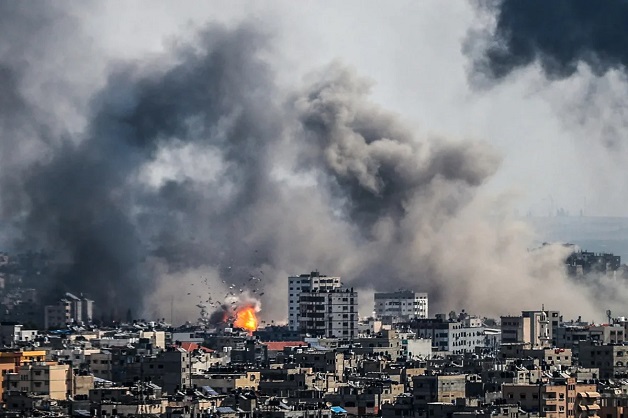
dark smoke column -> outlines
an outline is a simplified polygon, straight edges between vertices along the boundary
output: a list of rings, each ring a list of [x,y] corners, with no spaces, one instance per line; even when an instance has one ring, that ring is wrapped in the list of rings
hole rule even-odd
[[[480,11],[492,14],[496,17],[496,26],[485,40],[486,46],[480,56],[473,57],[475,70],[483,73],[493,79],[501,79],[517,69],[539,61],[544,72],[551,78],[563,78],[574,74],[580,62],[587,63],[596,74],[601,75],[613,68],[625,69],[628,63],[628,50],[625,46],[628,39],[628,2],[621,0],[595,2],[584,0],[558,0],[549,2],[540,0],[520,1],[512,0],[478,2]],[[482,35],[475,33],[466,41],[472,44]]]
[[[24,163],[19,174],[3,170],[2,179],[18,177],[20,182],[3,182],[3,194],[12,196],[13,224],[21,234],[15,244],[24,248],[43,248],[57,255],[60,265],[50,281],[39,285],[52,299],[66,291],[88,294],[105,316],[124,317],[130,308],[136,316],[140,314],[145,296],[154,289],[153,263],[165,264],[169,272],[205,264],[218,265],[232,258],[239,229],[249,230],[237,214],[250,208],[247,202],[266,191],[266,144],[281,136],[275,131],[272,107],[273,87],[265,65],[256,55],[266,37],[244,25],[233,30],[216,27],[201,33],[193,44],[171,51],[177,65],[149,61],[119,66],[109,77],[106,86],[94,95],[87,113],[87,129],[78,137],[70,136],[53,139],[44,157],[32,163]],[[165,181],[157,186],[149,186],[140,179],[141,170],[161,152],[168,153],[184,146],[195,146],[199,151],[218,154],[222,167],[218,178],[205,182],[187,177]],[[5,114],[18,104],[31,113],[36,121],[38,116],[18,90],[12,89],[9,105],[0,108]],[[30,120],[15,129],[1,125],[4,143],[24,135]],[[12,71],[0,72],[0,84],[13,88]],[[196,233],[195,243],[187,238]]]

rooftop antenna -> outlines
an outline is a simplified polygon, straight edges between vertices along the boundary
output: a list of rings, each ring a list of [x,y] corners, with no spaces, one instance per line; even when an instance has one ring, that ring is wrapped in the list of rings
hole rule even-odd
[[[607,311],[606,309],[606,314],[608,319],[608,323],[611,324],[612,313],[610,309],[608,309]]]

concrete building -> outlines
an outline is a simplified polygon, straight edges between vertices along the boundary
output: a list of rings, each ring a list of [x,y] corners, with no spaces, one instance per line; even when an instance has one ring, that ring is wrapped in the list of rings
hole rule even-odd
[[[14,322],[0,322],[0,346],[13,348],[19,343],[24,343],[33,342],[38,333],[38,330],[25,330],[22,324]]]
[[[56,400],[65,400],[72,390],[73,385],[72,380],[72,370],[69,364],[50,364],[42,362],[31,363],[20,366],[19,370],[15,372],[6,374],[4,381],[5,390],[24,392],[36,395],[45,395]]]
[[[502,391],[503,397],[507,402],[520,404],[522,409],[529,412],[541,412],[547,418],[589,417],[596,416],[595,411],[599,409],[599,395],[595,384],[578,383],[575,378],[568,378],[561,381],[540,382],[535,384],[502,384]]]
[[[290,331],[299,331],[300,323],[300,308],[299,304],[301,293],[305,293],[318,290],[332,290],[341,287],[341,278],[336,276],[330,277],[322,275],[317,271],[306,274],[302,274],[298,276],[290,276],[288,290],[288,323]]]
[[[226,372],[216,372],[210,371],[204,376],[194,376],[191,383],[199,387],[205,386],[209,386],[220,394],[227,394],[232,392],[237,389],[258,390],[261,378],[260,371]]]
[[[158,349],[162,349],[166,348],[166,336],[164,331],[146,330],[148,331],[140,331],[139,336],[140,338],[144,338],[149,339],[153,347]],[[179,339],[179,341],[189,341],[185,340]],[[201,337],[200,342],[204,341]]]
[[[453,319],[447,320],[443,317],[422,319],[413,320],[411,324],[418,338],[431,340],[433,345],[433,351],[446,352],[453,354],[475,353],[479,349],[492,349],[495,344],[493,333],[487,335],[487,330],[479,319],[462,313],[459,319]]]
[[[565,348],[569,348],[573,350],[575,356],[579,356],[579,343],[585,341],[593,341],[602,344],[623,344],[625,340],[625,335],[626,331],[623,325],[617,323],[612,325],[607,324],[599,325],[593,325],[578,323],[566,323],[560,325],[556,331],[554,339],[556,347]]]
[[[0,399],[2,399],[2,395],[6,385],[4,378],[7,374],[18,372],[22,366],[35,362],[43,362],[46,357],[46,350],[38,350],[36,351],[12,351],[0,352],[0,372],[3,380],[0,386]]]
[[[45,306],[45,310],[44,325],[45,329],[62,328],[66,327],[71,321],[70,307],[70,303],[64,300],[62,300],[54,305],[49,305]]]
[[[341,380],[344,378],[346,369],[351,368],[351,362],[344,353],[332,351],[320,351],[316,350],[306,351],[296,348],[289,354],[289,358],[293,359],[295,366],[306,368],[311,368],[314,372],[321,373],[332,373]]]
[[[581,276],[592,272],[606,274],[612,274],[620,268],[621,264],[621,257],[610,253],[597,253],[586,251],[574,251],[567,259],[565,263],[569,274],[575,276]]]
[[[415,407],[419,410],[425,410],[428,404],[435,402],[453,403],[457,399],[466,397],[466,377],[463,373],[459,375],[425,375],[412,377],[412,393]]]
[[[388,323],[402,322],[417,318],[428,318],[428,297],[427,293],[419,293],[407,290],[405,291],[378,293],[374,293],[375,314],[376,318]]]
[[[601,394],[600,405],[600,410],[598,414],[600,417],[609,418],[624,418],[628,417],[628,394],[624,393],[621,389],[617,389]]]
[[[628,376],[628,346],[622,345],[605,345],[598,342],[590,341],[581,341],[579,345],[579,355],[578,359],[581,366],[589,368],[599,368],[600,379],[611,379],[615,377],[623,377]]]
[[[354,339],[358,333],[358,293],[352,289],[333,288],[331,289],[316,289],[301,293],[299,304],[299,328],[302,335],[317,337],[333,337],[347,339]]]
[[[112,361],[113,359],[112,352],[108,350],[102,350],[99,352],[90,354],[88,359],[89,369],[95,377],[106,380],[111,381],[112,379]]]
[[[392,403],[396,397],[403,393],[403,385],[392,381],[377,381],[366,378],[359,378],[355,377],[346,385],[342,385],[336,388],[335,392],[325,394],[324,400],[330,404],[339,406],[348,413],[348,416],[362,417],[373,416],[379,416],[382,405]]]
[[[172,394],[179,390],[185,390],[191,386],[192,371],[191,373],[192,355],[193,354],[181,348],[171,348],[153,357],[146,357],[143,362],[136,365],[140,368],[134,370],[135,376],[133,377],[148,379],[169,394]]]
[[[502,343],[528,343],[532,348],[555,346],[554,335],[560,325],[560,315],[559,311],[547,311],[543,309],[539,311],[522,311],[521,316],[501,316],[501,325]]]
[[[81,319],[84,324],[89,324],[93,321],[93,317],[94,301],[83,296],[81,298]]]
[[[526,349],[522,350],[522,357],[529,358],[538,359],[543,365],[554,366],[568,367],[572,365],[572,353],[571,349],[557,348],[539,348],[537,349]]]
[[[348,346],[351,347],[351,351],[358,355],[377,356],[390,357],[393,361],[402,358],[404,353],[402,341],[396,331],[392,330],[381,330],[379,333],[373,336],[364,338],[354,338],[348,342]]]
[[[46,329],[57,328],[63,328],[71,324],[90,324],[93,318],[93,301],[83,296],[78,297],[71,293],[66,293],[64,297],[57,303],[53,305],[49,305],[45,306],[44,325]]]

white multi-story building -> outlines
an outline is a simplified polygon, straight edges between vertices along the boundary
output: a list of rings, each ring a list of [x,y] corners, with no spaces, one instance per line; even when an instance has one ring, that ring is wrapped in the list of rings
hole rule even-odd
[[[290,276],[288,290],[288,324],[291,331],[299,331],[299,320],[300,314],[299,303],[301,294],[317,290],[329,290],[336,289],[341,287],[341,282],[340,277],[328,277],[316,271],[308,274],[302,274],[298,276]]]
[[[324,289],[316,289],[306,292],[301,292],[299,307],[299,330],[304,336],[352,339],[358,336],[358,294],[351,288],[333,288],[328,290]]]
[[[443,315],[437,315],[437,318],[424,319],[420,319],[413,322],[413,328],[418,338],[429,339],[432,341],[433,350],[453,354],[475,353],[477,349],[483,349],[492,350],[499,345],[500,338],[500,334],[499,330],[486,328],[480,318],[463,314],[456,318],[445,319]]]
[[[398,292],[374,293],[375,311],[376,318],[389,320],[393,322],[404,321],[411,319],[428,317],[428,297],[427,293],[419,293],[411,291],[396,291]]]

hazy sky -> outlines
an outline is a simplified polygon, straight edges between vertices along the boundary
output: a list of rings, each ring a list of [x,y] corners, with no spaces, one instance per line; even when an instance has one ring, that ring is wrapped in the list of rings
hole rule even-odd
[[[607,125],[615,123],[609,96],[625,90],[623,78],[611,73],[603,77],[592,76],[585,64],[569,79],[558,82],[548,82],[537,65],[518,70],[492,88],[472,87],[469,82],[470,58],[462,51],[470,30],[491,27],[479,15],[472,2],[450,2],[445,6],[441,1],[399,2],[384,5],[378,2],[351,1],[331,4],[323,2],[140,2],[124,4],[105,2],[81,13],[80,18],[94,45],[110,58],[136,59],[143,54],[159,53],[178,39],[189,37],[193,30],[210,22],[223,22],[232,26],[243,20],[255,21],[274,37],[272,60],[280,82],[295,86],[309,72],[333,60],[355,67],[359,73],[372,79],[374,99],[420,129],[444,135],[485,140],[491,143],[503,156],[502,166],[487,187],[493,193],[513,193],[516,198],[516,207],[521,214],[546,215],[552,209],[564,208],[574,215],[583,210],[590,215],[625,216],[626,177],[622,175],[624,147],[609,152],[602,145]],[[573,114],[588,106],[595,107],[590,117]]]

